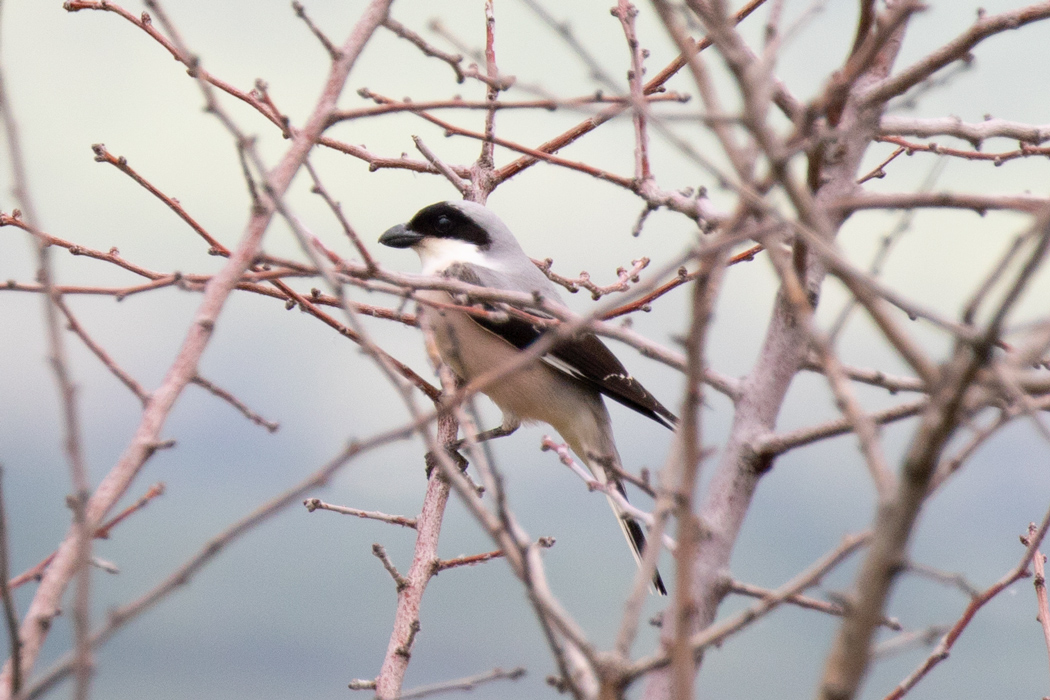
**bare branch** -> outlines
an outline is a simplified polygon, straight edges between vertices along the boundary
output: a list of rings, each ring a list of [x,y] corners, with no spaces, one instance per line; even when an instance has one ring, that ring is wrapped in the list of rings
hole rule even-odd
[[[194,384],[201,387],[215,396],[227,402],[254,424],[264,427],[271,433],[276,432],[280,427],[279,423],[268,420],[259,415],[232,394],[197,374],[190,381]]]
[[[1028,567],[1045,536],[1050,523],[1050,511],[1048,511],[1039,527],[1034,532],[1030,530],[1027,537],[1022,536],[1022,542],[1027,547],[1018,565],[1008,572],[994,584],[972,599],[961,616],[942,639],[933,652],[887,696],[883,700],[898,700],[906,694],[935,666],[947,658],[956,641],[982,607],[1004,590],[1020,579],[1029,575]]]
[[[1013,30],[1030,23],[1050,17],[1050,3],[1043,1],[1025,7],[993,15],[980,14],[974,24],[966,31],[947,44],[931,52],[916,63],[886,79],[865,93],[864,100],[869,104],[884,103],[891,98],[902,94],[944,67],[958,60],[967,60],[972,49],[983,40],[1002,32]]]
[[[90,590],[93,523],[88,520],[86,511],[89,489],[82,440],[82,429],[75,386],[70,369],[63,336],[59,326],[59,305],[61,298],[55,290],[55,276],[50,247],[35,235],[38,268],[37,277],[43,288],[44,316],[50,362],[61,402],[64,438],[63,445],[69,469],[72,493],[66,501],[72,512],[72,527],[67,538],[70,554],[69,578],[77,577],[72,616],[75,651],[75,700],[88,700],[93,664],[88,638],[90,627]],[[14,196],[25,212],[25,223],[29,231],[35,232],[40,221],[30,191],[18,125],[7,90],[4,74],[0,70],[0,110],[10,162]],[[23,678],[31,672],[36,653],[31,641],[24,639],[24,626],[13,643],[11,657],[6,665],[6,684],[0,676],[0,692],[13,697],[19,694]],[[5,609],[10,596],[9,589],[5,596]],[[32,621],[32,616],[27,611],[27,620]]]
[[[224,302],[256,255],[261,238],[273,215],[273,206],[268,206],[253,213],[241,242],[207,290],[183,345],[167,376],[143,414],[141,423],[123,456],[102,481],[86,504],[84,522],[92,531],[125,492],[154,449],[153,445],[159,441],[159,432],[176,400],[195,374],[197,361],[208,344]],[[333,65],[322,96],[303,130],[296,134],[291,147],[268,177],[268,190],[279,196],[284,192],[320,134],[321,129],[333,108],[351,67],[374,30],[386,15],[389,0],[373,0],[343,47],[343,57]],[[25,645],[23,660],[27,671],[33,667],[47,632],[47,625],[40,624],[55,617],[63,593],[82,560],[80,540],[75,529],[64,542],[46,573],[26,614],[21,633]],[[2,687],[10,687],[10,667],[0,677]],[[66,8],[93,6],[97,4],[69,3]],[[131,18],[153,35],[157,30]],[[176,49],[172,54],[182,59],[185,54]],[[185,58],[187,62],[199,71],[199,66]]]
[[[135,513],[142,509],[155,498],[163,494],[165,489],[164,484],[158,483],[150,487],[145,494],[133,504],[95,530],[93,537],[100,539],[108,539],[113,528]],[[56,556],[57,552],[53,553],[28,570],[10,579],[7,583],[7,588],[13,590],[32,580],[40,580],[44,572]],[[158,449],[173,446],[169,444],[155,446]]]
[[[461,679],[428,685],[413,689],[399,695],[400,700],[407,700],[456,690],[471,691],[482,684],[497,680],[516,680],[524,676],[527,671],[522,667],[517,667],[506,671],[497,667],[490,671]]]
[[[760,602],[741,612],[731,616],[724,621],[709,627],[702,632],[690,638],[690,645],[697,655],[707,647],[719,643],[727,637],[758,619],[800,592],[819,583],[823,576],[858,549],[868,543],[871,533],[866,532],[845,537],[840,545],[783,586],[773,591]],[[632,665],[629,671],[630,678],[636,678],[667,664],[671,661],[665,652],[641,659]]]
[[[464,196],[469,190],[469,182],[462,179],[446,164],[442,161],[425,145],[420,137],[414,135],[412,138],[417,148],[432,165]]]
[[[368,511],[326,503],[317,498],[309,498],[302,502],[309,513],[319,509],[326,510],[342,514],[351,515],[366,519],[373,519],[414,529],[417,528],[418,519],[392,515],[374,511]]]
[[[784,602],[803,608],[841,617],[847,613],[845,607],[839,603],[825,601],[802,595],[794,595],[786,598]],[[754,598],[764,599],[776,593],[772,590],[734,580],[729,585],[730,592]],[[884,618],[881,624],[890,630],[900,631],[902,627],[899,621],[893,618]]]
[[[355,441],[305,479],[261,505],[208,541],[190,558],[143,596],[110,612],[106,624],[91,635],[91,647],[97,648],[104,644],[126,624],[151,609],[173,592],[190,583],[195,575],[225,550],[228,545],[293,504],[299,503],[307,493],[329,483],[332,478],[358,456],[412,434],[416,428],[413,423],[380,433],[360,442]],[[67,656],[43,673],[25,693],[24,700],[40,697],[68,675],[73,667],[73,659]]]
[[[399,594],[409,586],[409,580],[401,574],[393,563],[389,558],[383,546],[377,543],[372,545],[372,552],[381,562],[396,584],[396,589]],[[398,646],[402,656],[408,655],[406,646]]]
[[[1033,580],[1037,602],[1038,613],[1037,618],[1043,632],[1048,654],[1050,654],[1050,602],[1048,602],[1045,569],[1046,558],[1037,547],[1033,553],[1032,561],[1035,574]],[[1033,522],[1029,527],[1028,534],[1029,538],[1035,537],[1037,531]]]
[[[854,425],[849,418],[843,417],[814,426],[795,430],[788,433],[763,437],[756,440],[753,445],[754,449],[761,454],[778,455],[793,449],[835,436],[846,434],[853,431]],[[870,414],[868,418],[876,425],[882,425],[918,415],[926,408],[928,401],[924,398],[895,406],[890,409]]]
[[[464,566],[471,566],[505,556],[503,550],[494,550],[494,551],[471,555],[445,560],[436,560],[434,563],[435,574],[448,569]]]
[[[980,123],[967,123],[956,117],[932,118],[910,118],[888,115],[880,120],[880,135],[885,136],[916,136],[926,138],[937,136],[949,136],[970,142],[975,147],[979,147],[985,140],[998,137],[1016,140],[1028,145],[1038,145],[1050,140],[1050,125],[1033,125],[994,118],[990,118]]]
[[[296,0],[293,0],[292,7],[297,17],[301,19],[322,45],[328,53],[332,61],[338,61],[341,57],[341,52],[324,34],[312,21],[306,14],[304,6]]]

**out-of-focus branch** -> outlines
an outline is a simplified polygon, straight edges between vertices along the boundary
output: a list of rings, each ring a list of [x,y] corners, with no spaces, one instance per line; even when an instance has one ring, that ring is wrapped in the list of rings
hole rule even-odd
[[[549,154],[554,153],[622,113],[628,107],[620,106],[606,109],[598,115],[584,121],[556,137],[539,146],[536,151]],[[662,90],[665,83],[687,64],[687,57],[679,56],[645,84],[643,92],[647,95]],[[510,178],[543,159],[537,155],[528,154],[499,169],[496,174],[497,181],[501,182]],[[751,0],[733,15],[733,23],[739,23],[767,1],[765,0]],[[698,52],[710,46],[710,41],[705,38],[694,44],[691,50]]]
[[[1033,551],[1032,562],[1035,575],[1033,580],[1037,602],[1038,613],[1037,618],[1044,635],[1044,641],[1047,647],[1048,654],[1050,654],[1050,602],[1047,597],[1047,589],[1045,569],[1046,558],[1038,548]],[[1037,533],[1034,523],[1029,526],[1028,538],[1034,537]]]
[[[985,39],[1005,31],[1011,31],[1030,23],[1050,17],[1050,2],[1042,1],[1020,8],[993,15],[980,13],[977,20],[970,28],[948,43],[928,54],[914,64],[885,79],[864,94],[863,99],[868,104],[881,104],[915,86],[942,68],[958,60],[965,60],[973,48]]]
[[[136,512],[142,509],[151,501],[164,493],[165,486],[161,483],[152,485],[143,496],[116,516],[96,529],[93,536],[98,539],[108,539],[113,528]],[[6,582],[7,588],[13,590],[32,580],[39,580],[48,566],[54,558],[56,553],[53,553],[31,568]]]
[[[939,369],[940,380],[929,401],[903,461],[896,491],[891,500],[880,501],[872,546],[857,576],[856,597],[852,604],[852,613],[843,622],[825,666],[820,695],[824,700],[854,698],[870,661],[871,642],[876,625],[900,568],[900,563],[907,559],[907,548],[916,519],[937,473],[938,459],[966,414],[965,398],[979,370],[988,364],[1006,316],[1045,258],[1050,244],[1050,205],[1038,215],[1032,229],[1040,239],[995,307],[977,342],[957,343],[951,359]]]
[[[819,425],[794,430],[790,432],[761,437],[755,440],[752,447],[759,453],[772,456],[782,454],[790,450],[832,437],[853,432],[854,426],[849,418],[844,417],[828,421]],[[901,404],[886,410],[872,413],[868,417],[875,425],[882,425],[918,415],[927,405],[928,401],[924,398]]]
[[[230,543],[255,529],[258,525],[281,512],[286,508],[302,501],[303,497],[311,491],[328,484],[334,476],[360,455],[412,435],[418,426],[413,422],[374,435],[364,440],[353,442],[315,472],[286,491],[266,502],[205,543],[200,550],[144,595],[133,601],[110,611],[106,625],[91,635],[91,644],[94,649],[104,644],[125,625],[151,609],[176,591],[190,583],[195,575],[213,559],[222,553]],[[32,700],[43,695],[57,683],[67,677],[72,669],[72,658],[67,656],[43,673],[26,692],[22,700]]]
[[[92,547],[92,524],[87,520],[86,509],[89,491],[76,389],[69,366],[64,339],[59,322],[61,296],[55,291],[55,275],[50,248],[34,235],[38,265],[37,278],[43,289],[43,309],[50,364],[59,393],[64,436],[63,445],[69,470],[72,492],[66,501],[72,512],[72,527],[68,536],[71,562],[69,576],[77,579],[72,608],[76,682],[74,693],[75,700],[88,700],[93,664],[88,638],[90,630],[90,595]],[[13,195],[24,211],[26,229],[35,234],[40,223],[31,193],[18,125],[7,89],[4,74],[0,70],[0,115],[2,119],[13,182]],[[15,696],[19,694],[23,678],[33,667],[34,652],[22,653],[31,641],[25,639],[21,630],[12,644],[12,655],[5,667],[8,671],[5,678],[0,677],[0,692]]]
[[[979,147],[986,139],[999,137],[1015,140],[1027,145],[1038,145],[1050,139],[1050,125],[1034,125],[995,118],[991,118],[979,123],[964,122],[959,117],[927,118],[902,117],[893,115],[884,115],[880,121],[880,136],[914,136],[928,138],[935,136],[949,136],[970,142],[975,147]]]
[[[264,427],[271,433],[276,432],[280,427],[279,423],[268,420],[249,408],[246,404],[231,393],[199,375],[192,377],[191,382],[231,405],[246,418],[254,424]]]
[[[1034,146],[1022,143],[1019,148],[1010,151],[1000,152],[988,152],[966,149],[950,148],[937,143],[918,143],[894,136],[884,136],[877,139],[881,142],[897,145],[899,152],[903,152],[910,156],[917,152],[927,152],[942,156],[960,158],[973,161],[988,161],[998,166],[1011,160],[1028,157],[1045,157],[1050,154],[1050,148]]]
[[[3,604],[4,618],[9,644],[9,657],[12,669],[10,693],[16,697],[22,689],[21,641],[19,635],[18,614],[12,594],[12,587],[5,585],[10,575],[9,534],[7,524],[5,497],[2,482],[5,475],[0,465],[0,598]]]
[[[803,608],[816,611],[839,617],[844,616],[847,611],[841,603],[825,601],[803,595],[796,595],[786,598],[783,602]],[[754,598],[765,599],[775,594],[776,591],[733,580],[729,585],[729,590],[733,593]],[[899,631],[903,629],[899,621],[893,618],[883,618],[882,626],[892,630]]]
[[[900,376],[887,374],[881,370],[844,366],[843,371],[851,380],[885,389],[891,394],[895,394],[899,392],[921,392],[926,389],[921,381],[913,377]],[[815,358],[810,358],[804,366],[805,370],[818,372],[823,370]]]
[[[253,212],[243,238],[227,263],[209,285],[182,347],[163,382],[144,411],[141,421],[130,444],[118,462],[103,479],[86,504],[84,521],[90,532],[126,491],[141,468],[153,453],[162,426],[182,391],[195,375],[197,362],[208,344],[225,301],[255,257],[263,235],[273,215],[274,207],[270,204]],[[317,140],[356,59],[378,25],[386,15],[390,0],[373,0],[342,47],[343,55],[332,67],[321,96],[306,126],[295,134],[290,148],[268,177],[268,190],[278,197],[282,195]],[[24,620],[21,633],[25,643],[23,660],[27,671],[32,668],[46,636],[49,622],[58,612],[61,597],[78,565],[78,538],[75,531],[66,538],[44,576]],[[10,688],[10,668],[9,664],[0,679],[3,688]]]
[[[317,172],[308,160],[305,164],[313,182],[312,192],[320,196],[332,212],[346,235],[360,255],[367,269],[375,269],[377,264],[367,248],[344,214],[340,203],[334,200],[323,185]]]
[[[433,684],[412,689],[398,696],[399,700],[411,700],[454,690],[471,691],[482,684],[497,680],[516,680],[525,675],[527,669],[520,667],[507,670],[497,668],[490,671],[465,678]]]
[[[1049,510],[1038,528],[1030,528],[1027,536],[1020,537],[1025,547],[1025,551],[1017,566],[1003,576],[999,581],[972,598],[961,616],[944,636],[931,654],[891,692],[883,700],[899,700],[913,688],[936,665],[948,658],[952,647],[980,609],[1000,593],[1018,580],[1029,575],[1028,568],[1034,556],[1038,556],[1038,549],[1045,537],[1050,523],[1050,512]]]
[[[742,629],[808,588],[818,584],[824,576],[870,540],[870,531],[845,537],[837,547],[794,578],[749,608],[737,613],[691,637],[689,641],[695,655],[699,656],[705,648],[718,644],[729,636]],[[635,679],[669,664],[671,660],[665,651],[643,658],[632,664],[628,672],[628,678]]]
[[[60,295],[54,299],[57,307],[65,317],[69,329],[79,337],[87,348],[102,362],[104,366],[126,386],[141,402],[145,406],[149,400],[149,394],[130,374],[121,368],[105,350],[97,343],[90,336],[72,313]]]

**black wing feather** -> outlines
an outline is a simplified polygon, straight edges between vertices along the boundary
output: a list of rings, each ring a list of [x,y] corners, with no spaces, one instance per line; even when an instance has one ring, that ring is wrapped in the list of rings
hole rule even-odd
[[[594,333],[586,333],[558,341],[543,359],[553,367],[590,385],[611,399],[671,429],[677,424],[677,417],[667,409],[631,375],[616,357]],[[543,328],[513,315],[498,321],[475,316],[473,321],[523,351],[543,334]],[[447,269],[444,274],[466,282],[480,285],[481,281],[475,271],[467,265],[457,264]]]
[[[669,411],[629,373],[619,360],[595,334],[587,333],[560,341],[554,345],[545,359],[555,366],[592,385],[606,396],[671,429],[677,422],[677,417]]]

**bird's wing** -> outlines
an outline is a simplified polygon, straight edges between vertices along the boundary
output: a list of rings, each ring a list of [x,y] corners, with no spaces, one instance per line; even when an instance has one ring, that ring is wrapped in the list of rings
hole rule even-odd
[[[616,357],[594,333],[582,333],[575,336],[559,340],[541,359],[551,367],[593,387],[606,396],[671,429],[677,422],[677,417],[667,409],[631,375]],[[512,315],[498,321],[476,316],[472,319],[481,326],[519,349],[525,349],[544,333],[544,327]],[[445,276],[481,286],[504,289],[508,286],[499,283],[497,273],[473,265],[460,263],[451,266],[444,272]],[[531,309],[528,313],[541,317],[547,316]]]

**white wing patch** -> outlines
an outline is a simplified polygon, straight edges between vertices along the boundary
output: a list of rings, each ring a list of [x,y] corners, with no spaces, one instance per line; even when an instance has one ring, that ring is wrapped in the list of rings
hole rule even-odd
[[[542,361],[549,366],[563,373],[578,379],[589,379],[579,369],[558,357],[549,354],[542,357]],[[632,376],[623,374],[610,374],[604,377],[604,382],[616,378],[632,384],[635,380]]]
[[[547,354],[542,357],[542,362],[562,373],[577,379],[585,379],[584,375],[575,367],[569,364],[557,357]]]

